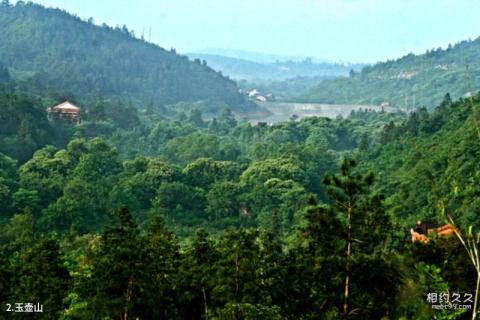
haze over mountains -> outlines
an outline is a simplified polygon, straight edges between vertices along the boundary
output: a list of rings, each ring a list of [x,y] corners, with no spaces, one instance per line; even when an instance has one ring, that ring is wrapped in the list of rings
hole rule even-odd
[[[299,56],[283,55],[260,52],[245,50],[236,49],[214,48],[206,48],[206,49],[193,50],[190,54],[205,54],[212,55],[221,56],[240,59],[263,64],[268,64],[278,62],[285,62],[289,61],[300,62],[306,59],[309,56]],[[316,63],[325,63],[329,62],[334,63],[334,61],[330,61],[326,59],[322,59],[311,57],[312,61]]]
[[[306,56],[291,56],[272,54],[242,50],[214,48],[209,49],[203,49],[185,54],[190,57],[205,60],[213,69],[221,71],[233,79],[238,80],[275,81],[298,77],[319,77],[323,78],[343,76],[347,75],[351,69],[358,71],[367,64],[336,61]]]
[[[415,55],[411,53],[397,59],[369,65],[330,62],[317,59],[301,59],[301,57],[285,57],[238,50],[207,49],[189,56],[204,60],[213,68],[238,81],[241,87],[248,90],[254,89],[275,94],[278,100],[306,103],[373,105],[388,104],[394,108],[411,109],[423,106],[432,108],[439,104],[447,92],[455,99],[466,96],[480,88],[480,38],[473,40],[465,40],[447,47],[428,50],[423,54]],[[210,51],[216,54],[205,54]]]
[[[350,69],[359,70],[364,66],[361,64],[335,63],[331,62],[316,62],[311,58],[305,58],[302,60],[276,60],[272,62],[257,62],[261,60],[267,61],[267,59],[256,59],[258,61],[248,60],[248,57],[255,59],[255,54],[251,54],[245,53],[247,58],[236,58],[213,54],[187,53],[190,58],[205,60],[209,66],[236,80],[284,80],[297,77],[335,77],[348,75]]]

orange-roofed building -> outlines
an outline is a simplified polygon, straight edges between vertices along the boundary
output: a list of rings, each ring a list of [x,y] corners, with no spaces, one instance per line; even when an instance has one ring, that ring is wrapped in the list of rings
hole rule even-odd
[[[456,230],[452,225],[448,224],[440,227],[436,227],[431,223],[427,221],[417,221],[417,225],[414,228],[410,229],[411,238],[412,242],[428,243],[430,240],[429,235],[434,233],[440,236],[448,236],[454,234]]]
[[[59,104],[55,106],[48,108],[47,112],[51,113],[58,114],[60,117],[69,119],[76,124],[79,124],[81,120],[81,110],[79,107],[68,101]]]

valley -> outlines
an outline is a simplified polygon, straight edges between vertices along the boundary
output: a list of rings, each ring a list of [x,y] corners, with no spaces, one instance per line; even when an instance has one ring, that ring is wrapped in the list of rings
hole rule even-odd
[[[327,104],[305,103],[279,102],[257,102],[258,105],[268,110],[272,114],[268,116],[256,119],[255,118],[251,119],[251,123],[265,122],[273,124],[294,119],[295,120],[299,120],[308,117],[324,117],[333,119],[339,117],[348,117],[352,111],[361,111],[368,110],[378,112],[384,111],[387,112],[398,111],[392,108],[373,105],[347,105]]]

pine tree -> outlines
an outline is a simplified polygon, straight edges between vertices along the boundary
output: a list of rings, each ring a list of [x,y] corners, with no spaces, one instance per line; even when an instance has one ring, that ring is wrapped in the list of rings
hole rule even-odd
[[[200,109],[196,108],[192,110],[191,110],[188,121],[194,125],[200,128],[204,127],[205,124],[202,118],[202,113]]]
[[[95,318],[112,317],[118,319],[134,318],[138,316],[140,289],[142,283],[138,283],[142,274],[144,262],[144,253],[143,246],[140,240],[138,228],[127,208],[123,207],[116,212],[116,220],[113,226],[108,227],[102,234],[98,249],[94,256],[91,277],[83,288],[81,293],[88,303],[90,315]]]
[[[12,285],[11,281],[13,274],[11,268],[10,263],[7,256],[7,251],[4,246],[0,246],[0,301],[7,301]]]
[[[217,283],[212,294],[215,300],[221,303],[236,303],[240,302],[255,303],[262,303],[268,295],[266,292],[262,291],[258,284],[260,280],[258,272],[258,268],[259,258],[258,253],[259,249],[256,239],[258,236],[258,232],[251,230],[241,229],[227,232],[222,238],[219,245],[220,258],[215,265],[216,271]]]
[[[353,313],[362,313],[374,318],[381,317],[388,307],[388,303],[382,304],[382,307],[377,306],[373,310],[369,310],[369,305],[377,299],[381,299],[379,292],[386,293],[393,290],[395,283],[391,277],[396,273],[381,254],[381,250],[385,250],[384,245],[392,228],[391,224],[383,206],[383,197],[379,195],[372,195],[369,190],[373,183],[374,177],[372,173],[362,175],[355,172],[356,161],[346,158],[341,165],[341,172],[340,176],[328,175],[323,179],[332,200],[331,209],[335,215],[340,216],[345,222],[345,241],[343,301],[342,312],[343,317],[347,318]],[[378,270],[373,278],[371,274],[364,275],[364,270]],[[377,312],[372,315],[368,312]]]
[[[290,300],[287,306],[288,314],[292,314],[298,317],[305,316],[312,319],[321,318],[325,314],[333,312],[339,316],[337,309],[341,304],[341,287],[343,279],[342,267],[343,263],[342,252],[345,246],[345,231],[341,222],[337,217],[332,207],[325,205],[318,205],[316,199],[312,196],[309,200],[309,204],[304,210],[302,215],[305,220],[305,225],[299,228],[299,238],[294,251],[290,252],[287,258],[287,269],[285,282],[288,287],[287,291],[289,296],[295,298]]]
[[[20,253],[20,257],[14,268],[13,280],[11,294],[11,300],[24,303],[39,303],[43,305],[43,313],[38,313],[38,319],[57,319],[65,307],[63,300],[67,295],[69,291],[71,281],[70,276],[63,263],[58,242],[54,240],[41,239],[37,244],[27,249]],[[30,314],[26,314],[25,319],[29,318]]]
[[[146,254],[145,256],[144,269],[139,275],[141,278],[137,280],[143,289],[142,293],[144,304],[143,308],[139,313],[140,318],[145,319],[149,318],[156,319],[175,319],[179,318],[180,296],[175,289],[178,285],[178,270],[180,266],[180,248],[172,232],[168,231],[164,226],[163,220],[155,216],[149,225],[143,242]]]
[[[183,281],[182,291],[188,294],[182,296],[189,298],[182,303],[184,306],[184,314],[186,318],[198,318],[202,314],[206,320],[211,315],[215,305],[211,295],[214,288],[217,282],[215,276],[215,264],[219,258],[219,254],[212,239],[205,229],[198,229],[194,237],[191,245],[185,256],[179,276]]]
[[[368,135],[365,131],[364,134],[363,132],[360,138],[359,147],[359,149],[362,151],[367,151],[369,147],[369,140]]]

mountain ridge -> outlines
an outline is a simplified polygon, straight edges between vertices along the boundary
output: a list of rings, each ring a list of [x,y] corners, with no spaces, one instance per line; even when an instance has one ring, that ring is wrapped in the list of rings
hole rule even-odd
[[[450,93],[453,99],[464,97],[470,92],[480,89],[480,37],[472,41],[462,41],[445,49],[440,48],[429,50],[420,55],[408,54],[398,59],[379,63],[363,68],[361,72],[352,74],[347,78],[336,79],[323,81],[306,93],[296,98],[298,102],[373,104],[380,104],[385,102],[397,107],[405,109],[413,109],[420,106],[425,106],[430,109],[439,104],[446,93]]]
[[[205,65],[191,61],[185,56],[178,55],[174,49],[168,51],[159,46],[137,38],[126,26],[113,28],[106,25],[98,26],[91,21],[85,21],[63,10],[49,8],[33,3],[18,2],[14,5],[4,4],[0,6],[0,30],[3,34],[0,49],[3,64],[11,69],[25,73],[30,72],[34,74],[22,83],[41,92],[53,90],[85,99],[100,95],[106,98],[121,98],[139,107],[151,104],[163,105],[181,102],[206,101],[207,104],[226,105],[237,111],[247,112],[256,108],[239,94],[236,83]]]
[[[474,92],[480,89],[480,37],[474,40],[462,41],[454,45],[450,45],[445,49],[440,48],[429,50],[420,55],[408,54],[398,59],[379,63],[363,68],[361,72],[353,73],[347,78],[336,79],[323,81],[306,93],[296,98],[296,102],[325,103],[377,104],[386,103],[400,108],[409,109],[425,106],[431,109],[440,103],[445,93],[450,93],[454,100],[468,95],[470,91]]]
[[[205,60],[207,64],[214,69],[236,80],[284,80],[297,77],[331,77],[344,76],[349,74],[350,70],[360,70],[363,65],[359,64],[347,64],[324,62],[316,62],[311,58],[306,58],[300,61],[289,60],[287,61],[279,61],[267,63],[256,62],[251,60],[213,54],[207,54],[187,53],[187,55],[193,59]]]

